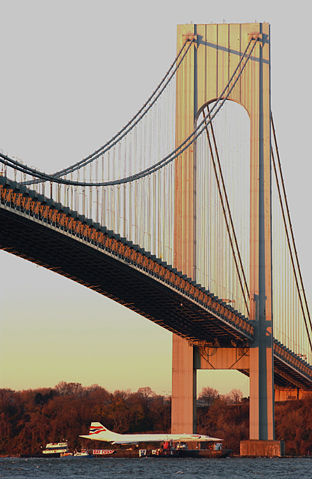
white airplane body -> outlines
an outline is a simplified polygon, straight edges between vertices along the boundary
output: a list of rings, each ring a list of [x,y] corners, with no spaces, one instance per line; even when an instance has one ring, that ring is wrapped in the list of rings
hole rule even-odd
[[[92,422],[90,428],[88,435],[80,435],[80,437],[92,440],[103,441],[109,442],[113,444],[133,444],[149,442],[165,442],[169,441],[184,442],[222,442],[222,439],[211,437],[206,435],[194,434],[121,434],[113,432],[109,430],[99,422]]]

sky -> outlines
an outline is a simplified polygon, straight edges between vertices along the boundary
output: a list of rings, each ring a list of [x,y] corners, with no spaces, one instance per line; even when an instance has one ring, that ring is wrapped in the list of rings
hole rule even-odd
[[[176,53],[176,25],[186,23],[240,23],[265,21],[271,23],[272,79],[272,106],[299,255],[308,296],[311,300],[312,283],[311,252],[311,154],[310,150],[312,98],[310,92],[311,85],[310,18],[309,2],[301,0],[295,2],[223,0],[214,1],[138,0],[87,0],[0,0],[0,57],[1,61],[0,90],[0,149],[41,170],[52,172],[75,162],[106,142],[141,106],[167,70]],[[5,252],[0,252],[1,275],[0,286],[0,387],[17,390],[41,387],[52,387],[61,381],[78,382],[84,386],[98,384],[111,391],[122,389],[136,391],[139,387],[150,386],[156,393],[171,394],[171,333],[108,299],[72,281]],[[236,372],[226,371],[199,371],[198,376],[198,392],[205,386],[214,387],[224,394],[235,388],[248,395],[248,379]]]

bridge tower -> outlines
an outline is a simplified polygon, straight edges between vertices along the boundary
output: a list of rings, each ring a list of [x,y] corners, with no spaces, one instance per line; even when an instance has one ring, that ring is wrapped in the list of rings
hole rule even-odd
[[[250,319],[255,323],[256,339],[250,347],[248,356],[235,348],[219,348],[214,359],[219,368],[228,369],[234,362],[236,369],[249,369],[250,381],[250,441],[245,441],[243,454],[264,455],[272,446],[274,439],[273,327],[272,320],[271,214],[270,107],[270,27],[266,22],[249,24],[179,25],[177,33],[177,50],[179,51],[185,41],[193,39],[194,45],[177,73],[176,116],[176,146],[180,144],[193,130],[197,115],[201,108],[218,98],[227,84],[250,40],[256,42],[252,55],[242,75],[228,98],[242,105],[248,113],[250,122]],[[196,166],[194,148],[189,148],[177,158],[175,166],[175,217],[174,266],[195,281],[196,256],[195,170]],[[172,385],[172,432],[196,432],[196,369],[212,367],[199,356],[198,349],[185,339],[173,335]]]

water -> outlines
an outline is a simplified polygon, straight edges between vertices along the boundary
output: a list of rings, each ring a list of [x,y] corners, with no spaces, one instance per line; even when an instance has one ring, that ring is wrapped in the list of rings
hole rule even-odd
[[[53,479],[133,479],[141,478],[148,479],[234,479],[255,478],[276,479],[280,478],[299,479],[312,479],[312,458],[276,458],[272,459],[260,458],[255,459],[237,458],[215,459],[174,459],[156,458],[130,459],[108,458],[103,459],[85,458],[71,458],[40,459],[34,458],[25,459],[21,458],[0,458],[0,479],[24,479],[28,478]]]

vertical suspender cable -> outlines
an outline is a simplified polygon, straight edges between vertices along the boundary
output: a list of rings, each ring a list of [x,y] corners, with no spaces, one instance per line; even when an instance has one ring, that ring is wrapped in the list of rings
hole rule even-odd
[[[213,125],[211,121],[210,126],[212,135],[214,147],[216,154],[216,160],[218,167],[219,173],[224,194],[225,203],[228,214],[231,229],[233,236],[235,246],[241,271],[243,278],[243,282],[246,289],[247,295],[249,298],[249,290],[248,285],[245,274],[241,256],[235,231],[232,215],[229,203],[225,185],[224,177],[222,171],[216,140]],[[208,113],[210,118],[209,106],[207,106]]]
[[[311,332],[312,330],[312,326],[311,319],[303,283],[300,266],[297,253],[290,215],[284,181],[283,178],[279,153],[276,137],[272,114],[271,115],[271,121],[276,152],[277,154],[279,171],[281,178],[281,182],[285,207],[284,209],[281,190],[278,179],[275,159],[272,148],[271,153],[280,202],[287,240],[289,250],[297,289],[302,312],[311,350],[312,350],[312,343],[306,317],[305,310],[306,310]],[[294,253],[292,251],[290,237],[291,236]],[[303,298],[301,297],[300,290],[300,286],[302,290]],[[286,215],[289,226],[289,232],[287,226]],[[299,280],[301,282],[299,287]],[[290,230],[290,236],[288,235]],[[299,279],[297,278],[299,273]],[[286,214],[285,213],[286,208]]]
[[[212,146],[208,129],[208,125],[206,123],[206,132],[207,138],[212,160],[214,172],[216,177],[217,187],[224,217],[229,238],[233,255],[234,260],[243,297],[246,309],[249,316],[248,296],[249,298],[248,288],[247,291],[248,295],[247,299],[243,283],[239,269],[239,265],[237,260],[237,256],[235,253],[234,245],[231,233],[230,232],[230,227],[229,222],[226,211],[226,207],[224,199],[222,194],[220,182],[218,175],[217,170],[216,160],[215,160]],[[246,282],[245,275],[243,277]],[[206,118],[203,112],[204,119]],[[232,229],[232,234],[234,234],[233,231]]]

